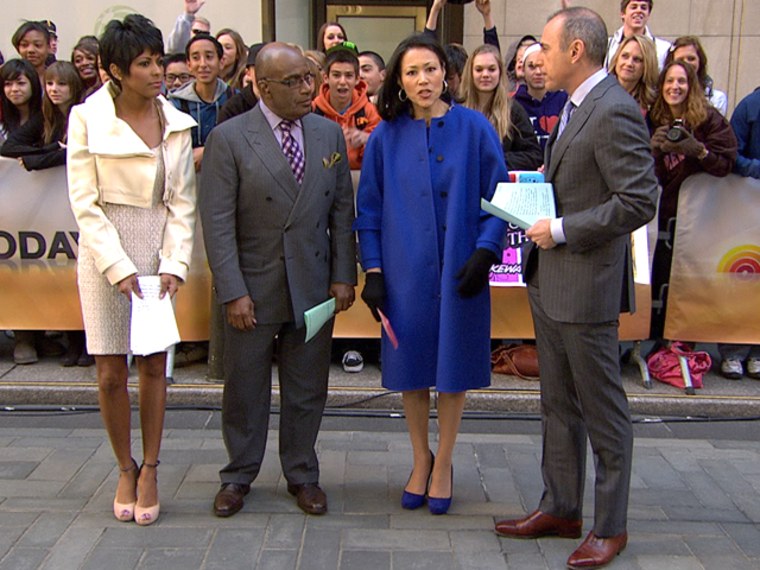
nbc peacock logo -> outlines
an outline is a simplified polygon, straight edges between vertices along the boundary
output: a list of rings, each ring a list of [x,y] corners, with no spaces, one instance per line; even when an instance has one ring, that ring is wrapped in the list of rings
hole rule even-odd
[[[732,248],[724,254],[719,263],[717,269],[719,273],[735,273],[745,275],[749,275],[760,274],[760,246],[747,244]]]

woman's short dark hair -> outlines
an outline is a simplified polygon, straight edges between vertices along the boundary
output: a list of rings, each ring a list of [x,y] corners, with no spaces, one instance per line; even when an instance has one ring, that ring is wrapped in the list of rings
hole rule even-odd
[[[50,39],[50,33],[47,27],[42,22],[36,21],[24,21],[14,33],[11,40],[12,44],[16,50],[18,50],[20,43],[25,35],[31,31],[37,31],[43,34],[43,35],[47,43]]]
[[[112,74],[110,67],[113,63],[124,75],[129,75],[130,64],[145,51],[155,55],[163,56],[164,52],[162,32],[149,19],[139,14],[129,14],[123,21],[111,20],[107,25],[100,39],[100,63],[116,86],[120,87],[120,83]]]
[[[439,60],[445,74],[448,67],[448,61],[445,51],[436,38],[420,32],[406,38],[396,48],[387,67],[386,75],[378,97],[378,109],[382,118],[386,120],[392,120],[402,115],[411,113],[411,105],[407,99],[402,100],[399,96],[401,89],[401,62],[405,54],[411,49],[417,48],[430,50],[435,53]]]
[[[7,61],[0,68],[0,105],[2,112],[2,117],[5,129],[10,133],[20,126],[21,115],[17,108],[5,97],[4,88],[6,82],[16,80],[19,76],[24,75],[29,81],[31,85],[31,96],[29,102],[29,114],[32,118],[36,113],[41,113],[42,103],[42,89],[38,74],[33,65],[26,60],[15,58]]]

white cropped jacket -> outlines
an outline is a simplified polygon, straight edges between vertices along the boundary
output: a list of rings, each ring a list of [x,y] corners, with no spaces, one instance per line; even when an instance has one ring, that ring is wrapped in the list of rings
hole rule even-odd
[[[114,285],[138,270],[123,250],[118,233],[103,211],[102,205],[108,203],[128,205],[143,208],[151,208],[158,158],[122,119],[117,118],[113,99],[119,92],[109,81],[82,104],[72,108],[68,124],[67,171],[70,202],[80,230],[79,240],[93,253],[96,267]],[[158,100],[165,119],[162,143],[165,162],[165,189],[163,200],[169,211],[160,254],[159,273],[169,273],[186,280],[192,251],[196,214],[196,182],[191,143],[190,130],[196,123],[190,116],[178,110],[160,95]]]

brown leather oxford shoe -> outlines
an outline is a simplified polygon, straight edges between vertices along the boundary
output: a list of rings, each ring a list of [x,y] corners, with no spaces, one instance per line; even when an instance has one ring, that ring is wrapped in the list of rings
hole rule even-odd
[[[326,495],[319,486],[318,483],[309,483],[305,484],[288,484],[287,489],[290,494],[296,497],[298,507],[306,513],[314,515],[321,515],[327,513],[327,500]]]
[[[567,561],[568,568],[574,569],[591,569],[600,568],[608,564],[618,555],[624,550],[627,544],[627,532],[608,538],[602,538],[595,535],[592,530],[581,544],[571,555]]]
[[[250,485],[246,485],[234,483],[223,483],[216,496],[214,502],[213,510],[215,515],[219,517],[229,517],[241,510],[244,505],[244,497],[250,492]]]
[[[500,536],[515,538],[538,538],[546,536],[557,536],[561,538],[580,538],[582,531],[582,520],[566,519],[553,516],[537,510],[525,517],[520,519],[498,521],[495,526],[495,532]]]

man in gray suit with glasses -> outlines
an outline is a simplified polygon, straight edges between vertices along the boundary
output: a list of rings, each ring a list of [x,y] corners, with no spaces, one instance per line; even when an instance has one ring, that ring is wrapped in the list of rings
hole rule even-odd
[[[269,423],[272,357],[276,347],[281,395],[280,430],[280,459],[288,490],[302,510],[313,515],[327,512],[327,499],[319,484],[319,469],[315,445],[326,399],[332,331],[332,320],[313,338],[305,343],[304,311],[334,296],[337,311],[346,310],[353,304],[356,279],[355,239],[351,229],[354,218],[353,192],[343,134],[337,124],[310,113],[313,81],[307,62],[298,50],[283,43],[271,43],[259,52],[256,63],[260,102],[255,108],[216,127],[207,140],[200,190],[200,207],[205,243],[217,297],[226,312],[224,359],[225,382],[221,426],[230,461],[220,472],[222,485],[213,503],[216,516],[230,516],[239,511],[261,467]]]
[[[566,562],[570,568],[598,568],[609,563],[627,546],[627,512],[632,458],[633,436],[627,400],[620,378],[617,329],[619,312],[635,308],[630,233],[654,217],[658,189],[649,147],[648,132],[636,103],[603,68],[607,44],[607,29],[602,19],[593,11],[581,7],[564,9],[549,18],[540,40],[548,90],[564,89],[570,97],[559,123],[548,140],[545,157],[547,181],[553,183],[558,218],[540,221],[526,231],[531,241],[526,253],[526,278],[536,333],[540,372],[543,439],[542,473],[545,487],[538,509],[525,518],[497,522],[495,531],[504,537],[529,538],[548,536],[579,538],[582,533],[582,513],[587,437],[591,444],[596,469],[594,527]]]

